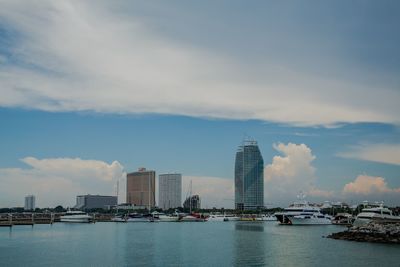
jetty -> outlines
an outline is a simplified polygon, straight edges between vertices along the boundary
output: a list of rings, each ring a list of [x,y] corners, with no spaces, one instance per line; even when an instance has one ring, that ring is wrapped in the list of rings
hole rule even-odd
[[[329,238],[343,240],[362,242],[385,243],[396,244],[400,244],[400,223],[386,222],[372,222],[364,226],[355,226],[351,227],[346,231],[331,234],[326,237]]]
[[[36,224],[53,224],[55,220],[55,218],[54,214],[32,213],[26,214],[28,213],[18,213],[14,214],[1,214],[0,217],[0,227],[11,227],[17,225],[32,225],[32,226]]]

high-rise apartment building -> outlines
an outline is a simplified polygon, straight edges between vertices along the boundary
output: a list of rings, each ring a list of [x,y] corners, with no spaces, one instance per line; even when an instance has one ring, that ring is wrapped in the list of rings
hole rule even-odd
[[[181,207],[182,178],[182,174],[159,174],[159,198],[158,207],[164,210],[168,210],[166,209]]]
[[[241,210],[252,210],[262,208],[264,205],[264,164],[263,159],[256,141],[244,141],[242,145],[237,150],[235,162],[235,208]]]
[[[155,171],[149,170],[144,169],[146,168],[139,168],[138,172],[127,173],[127,185],[126,189],[127,189],[126,199],[127,203],[128,203],[140,206],[153,207],[155,206]]]
[[[29,195],[25,197],[25,201],[24,210],[35,210],[36,206],[35,205],[35,196],[33,195]]]

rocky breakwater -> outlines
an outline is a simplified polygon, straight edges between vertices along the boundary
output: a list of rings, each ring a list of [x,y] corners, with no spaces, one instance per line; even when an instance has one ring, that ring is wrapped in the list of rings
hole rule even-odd
[[[389,243],[394,244],[400,244],[400,223],[381,223],[373,222],[364,226],[354,227],[356,226],[351,227],[346,231],[334,233],[326,237],[328,238],[353,241],[362,242]]]

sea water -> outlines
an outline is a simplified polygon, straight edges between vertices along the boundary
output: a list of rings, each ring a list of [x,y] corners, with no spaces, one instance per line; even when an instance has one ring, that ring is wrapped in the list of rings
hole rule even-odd
[[[333,232],[344,231],[345,227],[331,225],[317,226],[281,226],[274,222],[201,222],[115,223],[76,224],[56,223],[52,225],[16,226],[9,228],[0,228],[0,266],[297,266],[400,266],[400,246],[396,245],[369,243],[362,243],[329,239],[324,237]]]

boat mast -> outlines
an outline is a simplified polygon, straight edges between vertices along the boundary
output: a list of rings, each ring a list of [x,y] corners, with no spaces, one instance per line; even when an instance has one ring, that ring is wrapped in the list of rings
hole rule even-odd
[[[190,182],[190,192],[189,196],[190,206],[190,215],[192,212],[192,179]]]

